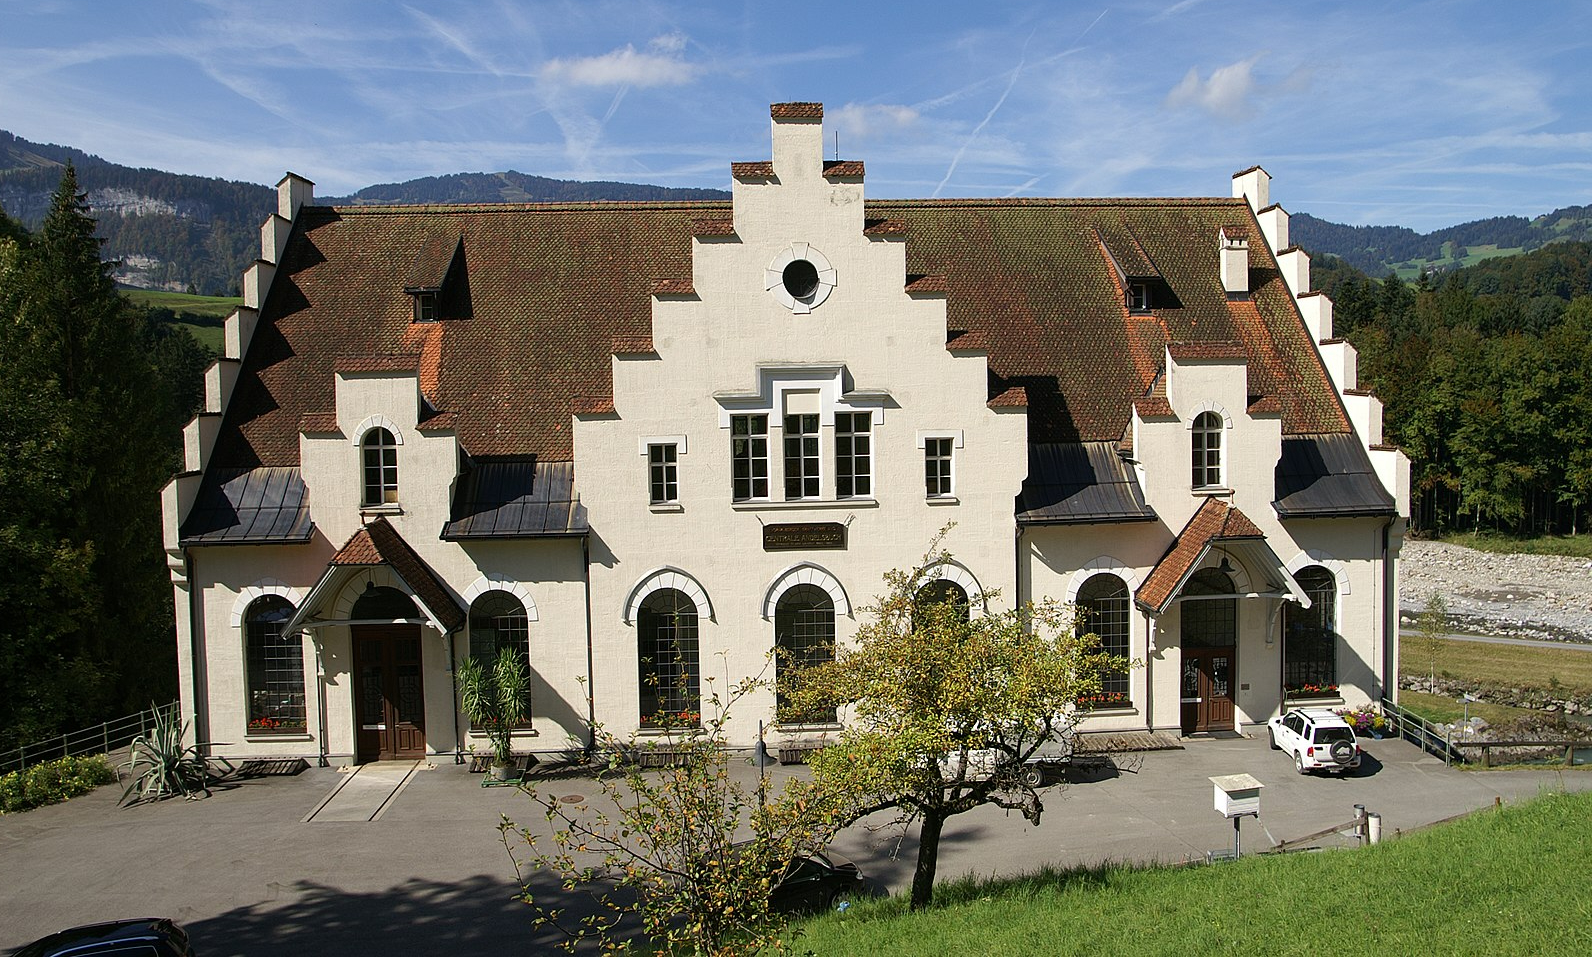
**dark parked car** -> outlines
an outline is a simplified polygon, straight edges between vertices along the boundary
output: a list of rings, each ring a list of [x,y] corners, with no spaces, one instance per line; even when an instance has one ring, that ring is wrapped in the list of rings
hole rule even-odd
[[[862,893],[863,880],[854,863],[834,853],[826,851],[792,859],[771,896],[771,905],[774,910],[788,913],[811,912],[831,908],[838,902]]]
[[[170,920],[162,918],[142,918],[81,926],[57,932],[34,942],[16,953],[14,957],[89,957],[92,955],[119,955],[123,957],[193,957],[187,932]]]

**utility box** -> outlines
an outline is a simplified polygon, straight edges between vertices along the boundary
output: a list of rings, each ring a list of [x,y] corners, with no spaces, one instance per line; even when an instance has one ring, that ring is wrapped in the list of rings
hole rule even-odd
[[[1226,818],[1234,819],[1244,816],[1258,816],[1260,804],[1260,791],[1264,786],[1260,781],[1248,774],[1209,777],[1214,786],[1215,809]]]

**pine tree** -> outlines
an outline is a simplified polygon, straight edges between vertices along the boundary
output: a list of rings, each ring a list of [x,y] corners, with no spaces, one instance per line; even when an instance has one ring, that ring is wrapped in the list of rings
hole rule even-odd
[[[174,692],[169,594],[160,548],[158,490],[172,470],[172,400],[160,384],[153,358],[155,341],[141,312],[118,295],[72,166],[67,165],[42,228],[23,243],[0,240],[0,400],[0,488],[0,628],[0,747],[97,719]]]

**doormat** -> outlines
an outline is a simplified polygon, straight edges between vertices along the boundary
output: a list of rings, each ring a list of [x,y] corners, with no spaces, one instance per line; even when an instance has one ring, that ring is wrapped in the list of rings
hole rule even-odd
[[[295,776],[309,767],[304,758],[285,758],[283,759],[252,759],[242,762],[235,773],[240,777],[283,776]]]

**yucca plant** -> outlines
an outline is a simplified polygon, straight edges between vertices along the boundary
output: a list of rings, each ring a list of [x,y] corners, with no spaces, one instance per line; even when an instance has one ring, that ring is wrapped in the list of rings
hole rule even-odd
[[[131,777],[121,799],[123,804],[162,800],[180,794],[187,800],[209,795],[211,783],[233,772],[233,766],[224,759],[207,757],[199,744],[183,745],[188,724],[180,721],[174,708],[170,712],[154,707],[153,728],[133,740],[130,747],[131,758],[124,768]]]
[[[471,721],[486,733],[490,742],[496,768],[505,768],[513,765],[512,733],[515,726],[526,719],[529,676],[524,660],[510,648],[503,648],[489,667],[474,657],[466,659],[459,669],[462,708]]]

